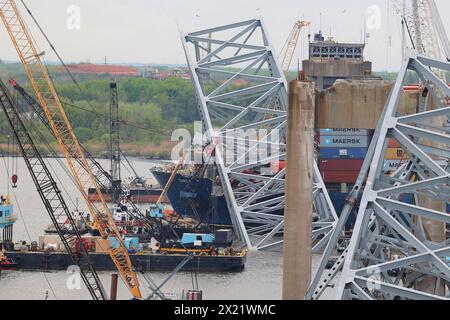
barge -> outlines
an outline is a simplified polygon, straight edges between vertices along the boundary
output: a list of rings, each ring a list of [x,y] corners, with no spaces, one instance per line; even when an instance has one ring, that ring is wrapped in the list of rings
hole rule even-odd
[[[140,204],[144,204],[153,203],[157,202],[162,192],[162,189],[158,187],[157,188],[150,186],[151,187],[135,188],[131,188],[126,191],[128,197],[132,199],[134,203]],[[88,188],[88,197],[90,201],[95,202],[99,202],[100,198],[95,188]],[[102,189],[101,191],[104,197],[106,202],[113,202],[111,196],[113,189]],[[168,202],[167,199],[163,199],[164,204]]]
[[[67,253],[59,252],[35,252],[5,251],[6,255],[15,262],[14,269],[18,270],[35,271],[59,271],[64,270],[73,265],[71,257]],[[204,255],[197,255],[183,267],[181,271],[188,272],[194,271],[199,272],[242,272],[245,267],[247,255],[247,251],[242,251],[241,253],[231,256],[222,255],[218,256]],[[161,272],[172,271],[186,258],[186,254],[130,254],[131,262],[138,272]],[[116,268],[108,253],[90,253],[89,256],[96,270],[101,271],[114,271]]]

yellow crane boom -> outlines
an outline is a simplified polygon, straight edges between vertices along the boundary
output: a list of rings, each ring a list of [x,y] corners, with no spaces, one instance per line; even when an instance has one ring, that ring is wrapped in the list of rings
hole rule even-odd
[[[84,198],[95,225],[107,245],[108,238],[113,238],[118,245],[109,249],[109,253],[122,279],[135,298],[142,298],[137,277],[133,271],[131,261],[120,234],[111,216],[102,193],[75,135],[72,127],[46,68],[41,59],[42,53],[38,52],[19,10],[14,0],[0,0],[0,16],[13,43],[42,108],[56,137],[61,150],[75,179],[78,188]],[[100,205],[94,205],[89,199],[86,191],[89,186],[95,187],[100,200]]]
[[[310,25],[310,22],[299,20],[295,24],[282,50],[280,55],[281,59],[281,64],[282,70],[286,73],[289,71],[298,41],[301,30],[303,28]]]

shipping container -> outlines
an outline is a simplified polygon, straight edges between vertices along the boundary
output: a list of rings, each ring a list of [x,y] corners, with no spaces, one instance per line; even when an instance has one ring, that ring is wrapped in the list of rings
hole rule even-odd
[[[399,142],[395,139],[392,138],[388,140],[388,148],[401,148],[401,146]]]
[[[400,148],[389,148],[387,149],[386,158],[384,159],[389,160],[407,160],[408,158],[404,150]]]
[[[320,148],[320,159],[355,159],[364,160],[367,154],[368,148],[330,148],[322,147],[324,148]]]
[[[322,136],[368,136],[372,134],[372,130],[364,129],[345,129],[339,128],[341,129],[334,128],[336,129],[320,129],[318,133]]]
[[[404,164],[407,163],[407,160],[386,160],[384,163],[383,171],[385,172],[389,172],[396,171]]]
[[[320,171],[360,171],[363,164],[364,160],[344,159],[321,159],[319,163]]]
[[[369,136],[320,136],[320,147],[331,147],[352,148],[366,148],[369,146],[371,139]]]
[[[323,171],[322,173],[321,171],[322,177],[325,183],[355,183],[357,179],[360,172],[361,171]]]

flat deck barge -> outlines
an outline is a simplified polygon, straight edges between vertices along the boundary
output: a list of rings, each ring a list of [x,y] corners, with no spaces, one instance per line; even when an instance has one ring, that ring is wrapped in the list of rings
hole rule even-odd
[[[17,263],[16,270],[45,271],[52,271],[67,270],[73,263],[70,257],[67,253],[57,252],[30,252],[6,251],[6,256]],[[185,265],[182,271],[215,272],[242,272],[245,267],[247,254],[245,253],[238,256],[219,256],[197,255]],[[149,272],[171,271],[185,259],[186,255],[182,254],[130,254],[131,261],[138,271]],[[94,266],[99,271],[112,271],[116,269],[109,255],[104,253],[90,253],[89,255]]]

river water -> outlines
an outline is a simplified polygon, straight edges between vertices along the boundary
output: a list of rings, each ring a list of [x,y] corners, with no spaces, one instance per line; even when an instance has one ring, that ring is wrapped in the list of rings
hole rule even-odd
[[[240,273],[200,273],[197,277],[199,290],[203,290],[205,299],[246,300],[252,299],[259,300],[281,299],[282,291],[282,252],[250,252],[247,260],[246,269]],[[0,158],[0,194],[10,194],[15,206],[15,211],[19,216],[19,220],[14,227],[14,241],[24,240],[28,242],[37,241],[42,232],[51,222],[22,159]],[[66,272],[38,272],[2,271],[0,279],[0,300],[15,299],[28,299],[37,300],[44,299],[47,295],[49,300],[88,299],[91,297],[82,284],[80,289],[68,289],[67,283],[70,278]],[[47,161],[59,185],[64,187],[63,192],[67,203],[72,208],[78,205],[80,209],[84,209],[83,202],[80,194],[71,180],[59,163],[57,159],[48,159]],[[193,288],[193,278],[191,273],[179,273],[167,284],[163,288],[163,292],[179,294],[184,289],[188,290]],[[129,159],[139,175],[148,177],[152,174],[148,171],[155,164],[148,160],[136,159]],[[109,294],[111,272],[101,272],[100,277],[105,288]],[[14,166],[19,177],[18,187],[14,190],[10,187],[9,182]],[[169,273],[149,273],[148,276],[155,282],[159,284],[167,277]],[[127,289],[123,284],[119,283],[118,299],[129,299],[130,295]],[[145,281],[141,278],[141,289],[144,295],[150,292],[145,286]],[[123,177],[133,176],[125,167],[121,169]],[[109,168],[109,160],[98,160],[104,168]],[[317,263],[317,259],[313,259],[313,264]]]

